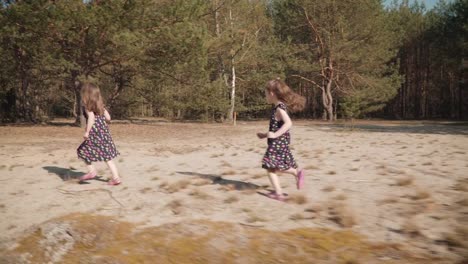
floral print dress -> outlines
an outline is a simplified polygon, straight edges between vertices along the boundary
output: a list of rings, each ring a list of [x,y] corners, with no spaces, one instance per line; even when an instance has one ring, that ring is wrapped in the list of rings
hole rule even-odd
[[[95,123],[94,123],[87,139],[78,147],[77,152],[78,157],[88,163],[100,161],[108,161],[113,159],[120,154],[117,150],[111,136],[110,131],[105,119],[104,115],[95,115]],[[85,112],[86,121],[88,117]]]
[[[279,137],[274,139],[268,138],[268,147],[262,161],[262,168],[266,169],[285,170],[298,167],[290,150],[289,146],[291,139],[290,132],[288,131]],[[270,132],[275,132],[281,128],[284,123],[285,122],[276,120],[275,115],[277,108],[280,108],[287,111],[287,107],[284,103],[280,102],[279,104],[273,107],[270,120],[269,129]]]

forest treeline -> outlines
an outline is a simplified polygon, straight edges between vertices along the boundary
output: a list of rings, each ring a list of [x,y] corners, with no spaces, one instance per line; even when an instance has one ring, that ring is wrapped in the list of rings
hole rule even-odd
[[[0,12],[0,122],[40,122],[59,117],[75,117],[78,122],[81,111],[80,82],[96,82],[103,92],[107,107],[114,117],[154,116],[175,119],[230,120],[235,111],[240,118],[264,117],[268,107],[264,99],[264,87],[267,80],[278,77],[282,78],[298,93],[307,98],[306,108],[298,117],[322,119],[377,117],[397,119],[468,119],[468,89],[466,85],[466,54],[468,30],[468,0],[441,1],[429,11],[422,2],[403,0],[385,6],[381,0],[96,0],[1,0]]]

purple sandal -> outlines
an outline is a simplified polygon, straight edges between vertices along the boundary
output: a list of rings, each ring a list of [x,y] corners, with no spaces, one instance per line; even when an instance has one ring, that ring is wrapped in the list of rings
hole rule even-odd
[[[114,179],[112,179],[107,182],[108,185],[112,185],[112,186],[121,184],[121,180],[120,179],[116,180]]]
[[[302,169],[298,172],[297,181],[297,188],[298,190],[302,188],[303,188],[304,184],[304,179],[305,173],[303,169]]]

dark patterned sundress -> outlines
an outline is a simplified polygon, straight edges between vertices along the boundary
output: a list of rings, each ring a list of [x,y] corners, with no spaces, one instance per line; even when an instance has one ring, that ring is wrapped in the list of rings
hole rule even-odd
[[[289,146],[291,139],[290,132],[288,131],[279,137],[274,139],[268,138],[268,147],[262,161],[262,168],[266,169],[285,170],[298,167],[290,150]],[[270,120],[269,129],[270,132],[275,132],[280,129],[284,122],[276,120],[275,115],[277,108],[280,108],[287,111],[286,105],[283,103],[279,103],[277,106],[273,107]]]
[[[104,115],[95,115],[95,123],[94,123],[87,139],[78,147],[77,152],[78,157],[88,163],[100,161],[108,161],[113,159],[120,154],[117,150],[114,143],[108,126],[105,119]],[[88,118],[85,112],[86,121]]]

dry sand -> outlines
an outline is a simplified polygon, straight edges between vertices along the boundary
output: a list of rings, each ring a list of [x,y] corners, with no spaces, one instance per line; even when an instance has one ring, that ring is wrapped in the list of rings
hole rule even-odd
[[[82,129],[66,125],[65,121],[52,126],[0,126],[0,246],[10,252],[18,245],[14,243],[46,221],[74,213],[108,216],[135,224],[140,228],[158,227],[166,224],[189,223],[199,221],[219,222],[280,232],[301,228],[322,228],[339,231],[344,230],[360,235],[372,243],[393,243],[403,245],[408,252],[444,263],[452,263],[466,259],[466,246],[468,203],[468,126],[461,124],[450,124],[439,122],[359,122],[352,128],[347,125],[300,121],[294,123],[292,148],[299,165],[307,169],[305,189],[296,191],[294,178],[286,174],[279,179],[290,198],[286,204],[260,195],[269,189],[269,181],[260,165],[266,142],[255,137],[256,132],[267,130],[267,122],[239,122],[236,127],[220,124],[176,123],[140,121],[136,124],[111,124],[111,131],[121,156],[115,159],[123,179],[123,185],[108,187],[104,181],[111,174],[103,163],[97,163],[100,179],[78,184],[77,178],[85,173],[85,167],[76,157],[76,147],[81,143]]]

